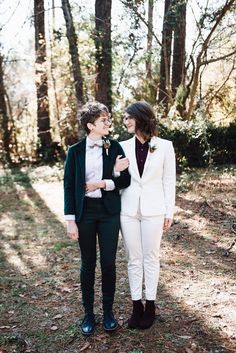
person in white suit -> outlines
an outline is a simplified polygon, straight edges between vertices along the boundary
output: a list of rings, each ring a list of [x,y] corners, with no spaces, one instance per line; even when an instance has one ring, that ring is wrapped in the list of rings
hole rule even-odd
[[[175,201],[175,182],[176,178],[175,165],[175,156],[172,142],[161,138],[157,137],[157,121],[152,107],[146,101],[138,101],[128,106],[125,113],[124,123],[129,133],[135,134],[131,139],[121,142],[122,147],[129,162],[129,172],[131,176],[131,183],[129,187],[122,191],[121,200],[121,228],[128,259],[128,272],[129,282],[133,304],[133,311],[128,323],[128,328],[149,328],[153,323],[155,319],[155,302],[159,277],[159,265],[160,245],[163,231],[169,229],[172,223]],[[144,306],[142,300],[142,292],[143,276],[145,287],[145,297],[146,301]]]

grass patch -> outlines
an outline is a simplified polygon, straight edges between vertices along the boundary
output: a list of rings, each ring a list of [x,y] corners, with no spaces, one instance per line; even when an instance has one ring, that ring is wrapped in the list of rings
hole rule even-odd
[[[65,248],[70,247],[74,247],[74,244],[70,241],[59,241],[56,243],[55,244],[51,250],[54,251],[60,251]]]

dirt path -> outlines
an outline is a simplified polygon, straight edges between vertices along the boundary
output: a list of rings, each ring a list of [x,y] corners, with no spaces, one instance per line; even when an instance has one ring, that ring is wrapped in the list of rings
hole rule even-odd
[[[94,353],[102,352],[115,353],[236,353],[236,244],[228,254],[226,250],[236,238],[236,173],[232,168],[210,171],[206,170],[180,175],[175,220],[171,230],[163,237],[161,275],[157,301],[157,320],[151,329],[143,331],[127,329],[126,322],[131,310],[126,268],[126,260],[121,238],[117,258],[117,288],[115,310],[120,326],[116,333],[110,335],[102,331],[101,319],[100,271],[98,267],[96,294],[96,314],[98,323],[95,334],[91,337],[85,338],[80,334],[77,325],[82,316],[79,277],[80,260],[77,244],[66,239],[63,216],[62,173],[60,168],[41,167],[33,170],[0,171],[1,176],[0,193],[0,261],[1,278],[0,283],[0,352],[65,353],[75,353],[79,352]]]

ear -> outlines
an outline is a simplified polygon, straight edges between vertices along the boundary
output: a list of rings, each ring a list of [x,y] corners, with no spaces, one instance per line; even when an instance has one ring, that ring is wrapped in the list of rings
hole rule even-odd
[[[93,130],[94,126],[92,123],[87,123],[87,127],[91,132]]]

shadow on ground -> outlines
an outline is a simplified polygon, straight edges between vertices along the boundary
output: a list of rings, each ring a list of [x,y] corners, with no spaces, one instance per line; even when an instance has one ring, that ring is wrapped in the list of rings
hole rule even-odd
[[[222,256],[223,249],[215,242],[208,239],[202,234],[184,226],[183,220],[174,226],[163,242],[163,261],[160,284],[158,292],[158,313],[156,321],[151,329],[143,331],[127,329],[126,322],[131,311],[131,303],[127,279],[126,262],[122,241],[120,241],[117,258],[117,286],[115,310],[120,325],[118,331],[112,334],[104,333],[102,327],[100,281],[100,270],[97,270],[96,300],[95,307],[98,324],[94,335],[88,338],[83,337],[79,332],[78,323],[82,316],[79,270],[80,261],[77,244],[67,240],[65,236],[65,226],[47,206],[45,202],[35,190],[28,176],[19,170],[7,174],[1,187],[1,213],[0,222],[1,238],[0,263],[1,279],[0,328],[1,332],[0,345],[2,352],[65,353],[85,352],[90,353],[104,352],[113,353],[170,353],[174,352],[185,353],[231,353],[236,352],[235,339],[231,338],[223,331],[208,322],[207,311],[203,311],[204,303],[209,305],[209,298],[200,298],[197,306],[193,292],[199,284],[199,296],[203,296],[203,288],[200,284],[202,279],[207,281],[211,275],[212,280],[221,280],[218,274],[235,281],[235,272],[231,265],[235,260],[235,254],[231,254],[229,259]],[[182,201],[181,205],[192,209],[196,214],[200,208]],[[193,276],[189,281],[194,290],[182,290],[188,280],[189,275]],[[212,208],[211,215],[215,212]]]

